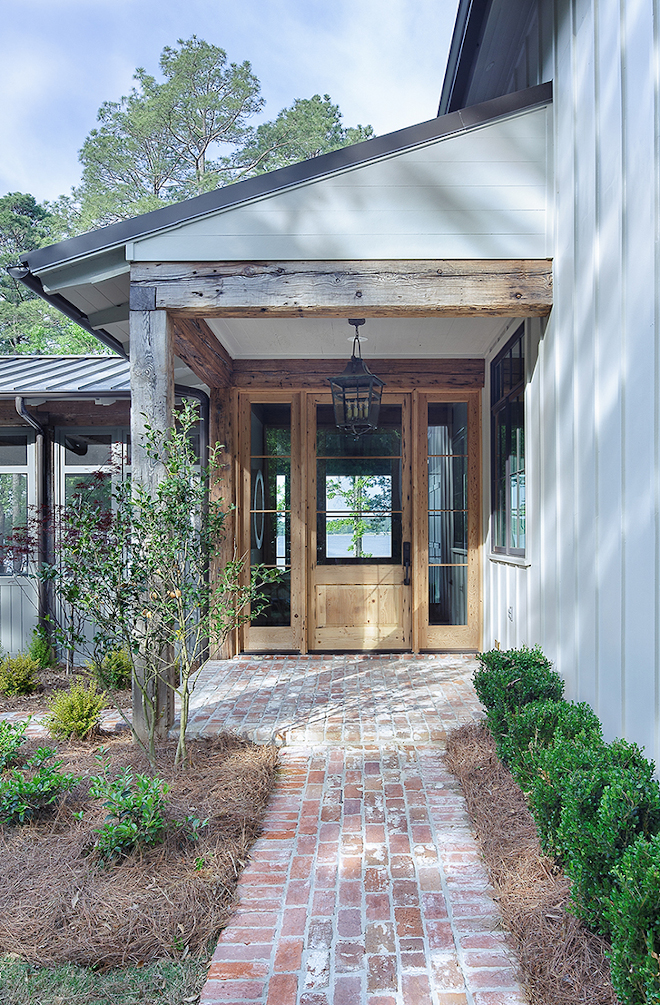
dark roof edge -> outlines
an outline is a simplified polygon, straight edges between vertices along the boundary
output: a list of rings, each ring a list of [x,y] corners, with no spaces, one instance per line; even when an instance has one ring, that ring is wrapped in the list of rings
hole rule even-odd
[[[451,134],[479,126],[497,118],[550,102],[552,98],[551,84],[541,84],[438,117],[412,126],[279,169],[245,181],[236,183],[167,207],[21,255],[20,260],[27,265],[32,273],[119,245],[174,226],[180,225],[224,209],[375,160]]]
[[[463,105],[472,77],[475,58],[482,41],[485,28],[492,4],[492,0],[460,0],[455,23],[439,105],[438,116],[444,116],[454,109]]]

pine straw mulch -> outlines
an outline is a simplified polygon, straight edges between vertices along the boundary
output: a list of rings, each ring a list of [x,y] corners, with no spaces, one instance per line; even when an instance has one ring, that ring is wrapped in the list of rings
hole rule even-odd
[[[197,841],[187,840],[171,827],[163,844],[131,855],[112,867],[100,868],[87,853],[93,842],[93,828],[100,826],[106,812],[100,801],[88,797],[88,777],[100,770],[94,755],[99,745],[76,743],[60,745],[58,754],[64,761],[63,769],[86,777],[62,802],[56,813],[30,825],[0,828],[0,957],[8,954],[33,964],[49,966],[67,963],[107,968],[169,957],[177,959],[204,954],[229,919],[239,874],[249,858],[250,847],[258,834],[277,771],[276,747],[254,744],[230,733],[213,739],[188,741],[190,767],[174,770],[174,744],[169,744],[159,751],[157,775],[170,785],[167,819],[182,820],[188,813],[210,821]],[[127,736],[104,741],[111,758],[110,775],[127,765],[149,774],[146,758]],[[25,745],[26,758],[37,743]],[[85,812],[82,821],[73,816],[82,808]]]
[[[0,713],[9,713],[20,712],[22,719],[32,715],[41,715],[48,711],[50,701],[56,692],[67,690],[76,679],[82,677],[86,683],[91,676],[88,669],[84,667],[76,667],[70,675],[61,667],[50,669],[42,669],[38,671],[39,684],[33,694],[8,696],[0,693]],[[117,707],[131,709],[131,689],[127,688],[109,693],[105,708],[112,708]]]
[[[534,822],[520,789],[509,772],[498,759],[492,736],[484,723],[471,723],[454,730],[448,737],[446,757],[447,765],[460,781],[506,928],[510,931],[520,967],[520,977],[532,1005],[617,1005],[610,980],[606,941],[586,929],[582,922],[566,911],[569,898],[569,881],[541,851]]]

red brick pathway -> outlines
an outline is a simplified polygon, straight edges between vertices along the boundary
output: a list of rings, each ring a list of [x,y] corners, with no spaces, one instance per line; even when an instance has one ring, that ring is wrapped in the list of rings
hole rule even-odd
[[[220,938],[201,999],[202,1005],[470,1005],[522,1005],[525,1001],[500,926],[500,920],[457,784],[444,767],[441,756],[446,729],[482,714],[469,679],[474,665],[465,657],[366,656],[242,658],[208,666],[196,694],[192,732],[210,732],[228,726],[259,739],[283,740],[281,778],[267,814],[263,836],[257,842],[238,886],[239,906]]]

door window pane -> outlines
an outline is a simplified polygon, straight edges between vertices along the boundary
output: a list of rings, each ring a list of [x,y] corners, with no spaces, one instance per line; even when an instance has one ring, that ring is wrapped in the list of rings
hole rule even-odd
[[[467,581],[467,528],[468,524],[467,453],[467,403],[428,404],[428,443],[429,619],[431,625],[467,625],[466,585]]]
[[[282,577],[278,582],[265,585],[261,592],[267,603],[263,610],[251,623],[256,626],[288,626],[291,622],[290,574],[291,552],[291,406],[287,403],[253,403],[251,407],[250,511],[250,556],[251,566],[263,565],[282,570]]]
[[[401,563],[401,406],[382,406],[381,411],[382,427],[358,437],[342,433],[336,428],[332,406],[317,406],[317,559],[320,564]]]

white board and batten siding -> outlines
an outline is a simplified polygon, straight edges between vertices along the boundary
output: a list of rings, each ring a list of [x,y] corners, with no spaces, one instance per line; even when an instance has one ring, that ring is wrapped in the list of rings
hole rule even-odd
[[[131,243],[126,256],[133,261],[322,260],[465,258],[544,258],[549,257],[548,168],[551,158],[550,137],[551,109],[540,107],[434,140],[406,151],[228,209]]]
[[[660,108],[658,68],[660,9],[650,0],[623,4],[610,0],[562,0],[554,5],[540,0],[526,48],[540,56],[530,63],[534,75],[513,80],[511,89],[553,79],[555,175],[554,304],[526,394],[528,478],[528,565],[523,567],[485,559],[485,646],[540,643],[565,679],[567,698],[588,701],[600,717],[607,739],[622,735],[643,745],[649,757],[660,763],[660,256],[660,169],[657,137]]]

